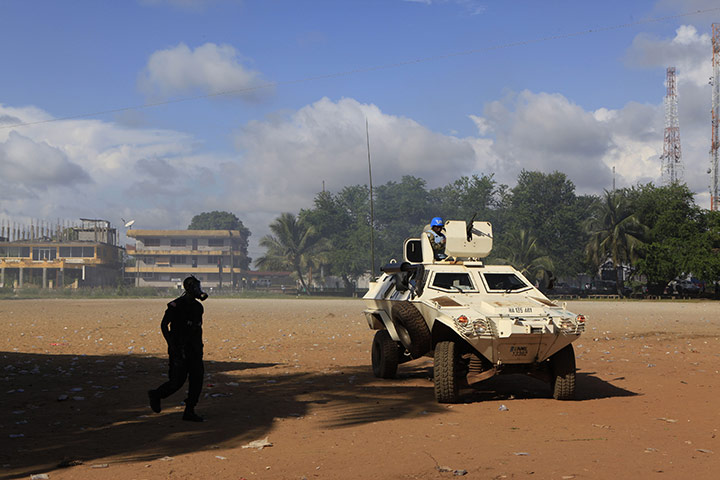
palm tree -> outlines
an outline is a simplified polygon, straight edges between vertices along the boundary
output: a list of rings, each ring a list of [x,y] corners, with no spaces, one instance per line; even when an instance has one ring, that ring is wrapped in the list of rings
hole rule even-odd
[[[318,263],[318,252],[320,244],[320,238],[313,227],[294,215],[286,212],[282,214],[269,226],[272,234],[264,237],[260,240],[259,245],[266,249],[266,253],[255,262],[260,269],[290,269],[296,273],[306,293],[310,293],[303,274],[303,270]]]
[[[618,293],[622,297],[623,278],[621,272],[623,263],[629,264],[637,259],[638,247],[644,244],[642,240],[647,229],[639,220],[632,210],[629,200],[624,191],[605,191],[604,198],[588,221],[589,242],[586,247],[586,253],[591,263],[598,266],[608,259],[611,259],[616,270],[616,282]]]
[[[509,232],[503,244],[498,250],[500,256],[497,260],[511,265],[531,281],[540,280],[544,282],[548,282],[552,276],[553,264],[552,259],[542,251],[536,240],[538,239],[525,230],[522,229]]]

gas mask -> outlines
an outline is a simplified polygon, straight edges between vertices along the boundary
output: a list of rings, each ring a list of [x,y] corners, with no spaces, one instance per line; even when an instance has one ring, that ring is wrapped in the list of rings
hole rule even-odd
[[[201,290],[201,282],[195,277],[191,275],[191,276],[185,279],[183,285],[187,294],[194,298],[204,301],[208,298],[208,294]]]

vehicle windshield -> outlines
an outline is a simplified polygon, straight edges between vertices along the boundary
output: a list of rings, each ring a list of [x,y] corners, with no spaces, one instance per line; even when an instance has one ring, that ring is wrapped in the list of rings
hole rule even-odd
[[[459,273],[437,272],[434,277],[432,284],[432,287],[449,290],[457,290],[464,291],[475,290],[468,273]]]
[[[519,277],[513,273],[484,273],[484,278],[489,290],[512,291],[523,289],[529,286]]]

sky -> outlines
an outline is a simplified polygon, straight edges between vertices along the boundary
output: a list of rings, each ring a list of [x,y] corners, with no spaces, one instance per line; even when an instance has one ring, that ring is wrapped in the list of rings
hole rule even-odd
[[[463,176],[492,174],[497,182],[513,187],[521,170],[566,173],[579,194],[601,194],[615,182],[618,188],[651,182],[661,185],[666,67],[676,66],[684,179],[701,207],[708,208],[711,89],[711,24],[720,22],[720,7],[715,0],[607,0],[600,2],[514,0],[113,0],[0,0],[0,222],[33,223],[95,218],[109,220],[124,235],[123,219],[142,229],[185,229],[197,213],[215,210],[231,211],[252,231],[249,253],[255,259],[264,253],[257,244],[278,214],[312,207],[315,195],[323,189],[338,193],[344,186],[368,183],[366,120],[368,125],[374,186],[412,175],[426,179],[428,188],[443,186]]]

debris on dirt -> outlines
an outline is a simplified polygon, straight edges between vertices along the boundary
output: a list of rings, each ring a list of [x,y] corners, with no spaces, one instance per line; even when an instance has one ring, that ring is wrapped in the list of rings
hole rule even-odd
[[[697,451],[702,453],[711,454],[713,453],[713,451],[706,449],[697,449]]]
[[[678,420],[674,419],[673,419],[662,417],[658,418],[657,419],[657,420],[666,421],[664,422],[673,423],[677,423]]]
[[[531,455],[527,452],[514,452],[513,454],[517,456],[528,456]]]
[[[48,474],[34,474],[29,478],[32,480],[47,480],[50,478]]]
[[[507,411],[509,410],[508,407],[507,407],[503,404],[502,403],[498,409],[500,411]]]
[[[227,458],[223,456],[217,455],[214,457],[220,460],[226,460]]]
[[[57,464],[57,468],[64,468],[81,465],[84,463],[81,460],[68,458],[64,458],[62,461]]]
[[[166,456],[159,459],[162,461],[170,461],[174,460],[174,458],[169,456]]]
[[[268,437],[265,437],[265,438],[257,440],[252,441],[247,444],[242,446],[242,448],[256,448],[260,450],[261,450],[265,447],[270,447],[274,445],[272,443],[268,441]]]
[[[94,464],[89,468],[97,469],[104,468],[108,468],[109,466],[109,464],[105,463],[101,464]]]

